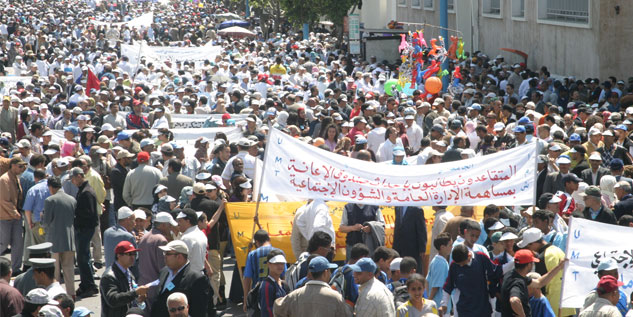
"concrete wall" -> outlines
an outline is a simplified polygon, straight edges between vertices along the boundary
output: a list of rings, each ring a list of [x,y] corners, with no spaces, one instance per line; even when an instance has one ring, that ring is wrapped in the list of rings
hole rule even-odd
[[[543,65],[547,66],[552,73],[565,76],[572,75],[578,78],[595,77],[605,78],[612,75],[622,79],[633,75],[633,65],[630,61],[633,50],[633,9],[626,0],[591,0],[590,17],[590,26],[580,27],[542,23],[537,21],[538,0],[525,0],[525,15],[523,19],[512,18],[511,0],[502,0],[501,18],[483,16],[481,10],[484,1],[478,0],[474,31],[479,50],[493,57],[499,54],[505,57],[507,62],[522,62],[521,56],[499,50],[502,48],[512,48],[528,53],[528,67],[536,69]],[[411,0],[407,0],[407,7],[397,6],[397,21],[428,23],[439,26],[439,0],[435,0],[435,7],[433,11],[411,8]],[[449,12],[449,28],[456,28],[456,15]],[[425,38],[436,37],[440,32],[425,28]],[[620,15],[615,14],[614,5],[620,5]],[[455,0],[458,9],[459,0]],[[471,27],[466,25],[459,28]]]
[[[396,19],[396,6],[395,4],[397,0],[364,0],[362,8],[359,13],[361,24],[367,29],[386,29],[388,22]]]

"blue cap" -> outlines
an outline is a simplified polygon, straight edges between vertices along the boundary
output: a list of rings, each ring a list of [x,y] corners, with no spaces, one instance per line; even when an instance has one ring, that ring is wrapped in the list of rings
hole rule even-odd
[[[0,145],[4,146],[8,146],[10,143],[8,139],[9,138],[3,137],[1,138],[0,139]]]
[[[86,316],[90,314],[94,314],[94,312],[90,311],[88,308],[81,306],[75,308],[71,316],[74,317],[81,317]]]
[[[172,141],[170,142],[169,143],[175,151],[176,149],[180,149],[183,147],[174,141]]]
[[[367,144],[368,141],[367,140],[364,136],[360,135],[357,135],[355,138],[355,144]]]
[[[322,272],[326,270],[327,269],[334,269],[338,267],[338,265],[329,262],[325,257],[321,256],[317,256],[310,261],[308,267],[310,272]]]
[[[145,138],[147,139],[142,139],[140,143],[140,148],[141,148],[145,147],[149,145],[153,145],[153,141],[150,139]]]
[[[406,151],[405,151],[404,147],[400,146],[397,146],[392,149],[392,154],[395,156],[401,156],[406,155]]]
[[[116,141],[127,140],[131,137],[130,136],[127,132],[123,131],[122,131],[117,134]]]
[[[617,130],[621,130],[626,131],[629,129],[625,126],[627,125],[621,124],[619,125],[618,125],[613,129]]]
[[[525,133],[526,131],[525,127],[523,126],[516,126],[513,130],[513,132],[518,133]]]
[[[74,135],[78,135],[79,134],[79,130],[78,127],[72,126],[68,126],[63,129],[66,131],[68,131],[74,134]]]
[[[529,118],[524,116],[525,117],[521,117],[518,121],[518,124],[523,125],[523,124],[527,124],[531,122]]]
[[[569,141],[581,141],[581,138],[579,134],[575,133],[574,132],[571,136],[570,134]]]
[[[481,111],[482,108],[481,105],[474,103],[476,104],[473,104],[469,107],[474,110]]]
[[[368,272],[375,273],[377,269],[377,267],[374,261],[370,258],[362,258],[359,260],[354,264],[350,265],[350,268],[355,272]]]
[[[611,160],[610,165],[610,169],[613,170],[619,170],[623,168],[624,164],[622,160],[618,158],[615,158]]]

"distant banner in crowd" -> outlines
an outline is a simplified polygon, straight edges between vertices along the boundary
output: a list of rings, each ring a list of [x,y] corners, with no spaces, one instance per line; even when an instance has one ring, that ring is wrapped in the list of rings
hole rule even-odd
[[[160,61],[201,61],[208,60],[213,61],[216,55],[222,54],[222,46],[211,46],[207,45],[198,47],[158,46],[149,46],[144,43],[138,43],[138,42],[132,45],[121,45],[121,54],[128,57],[131,64],[138,64],[138,57],[145,57],[149,59]]]
[[[181,129],[169,129],[174,135],[174,141],[184,147],[184,152],[187,157],[193,157],[196,151],[195,147],[195,142],[198,138],[203,137],[213,140],[216,134],[220,132],[225,133],[230,143],[231,142],[237,142],[242,135],[241,129],[237,127],[218,127],[214,128]],[[58,141],[64,139],[64,130],[52,130],[53,134],[53,141]],[[150,132],[153,136],[157,136],[159,134],[157,130],[151,129]],[[124,130],[131,135],[137,130]],[[212,149],[213,144],[209,145]]]
[[[366,204],[400,206],[411,205],[457,205],[470,206],[491,204],[504,205],[530,205],[534,203],[535,189],[536,148],[534,143],[491,155],[453,162],[433,165],[411,166],[403,166],[379,164],[346,157],[320,149],[299,141],[273,128],[267,146],[266,168],[262,180],[263,196],[271,194],[292,195],[306,199],[321,199]]]
[[[204,125],[207,120],[210,119],[220,124],[222,120],[222,114],[171,114],[172,129],[193,129],[204,128]],[[231,118],[235,121],[236,126],[243,126],[246,124],[246,120],[247,114],[231,114]],[[127,114],[127,112],[120,112],[119,115],[125,117]],[[149,115],[148,113],[144,113],[145,117]]]
[[[146,27],[144,28],[150,27],[153,22],[154,16],[153,12],[150,12],[125,22],[111,22],[99,21],[93,20],[92,23],[98,26],[120,27],[125,25],[131,28],[141,28]]]
[[[307,202],[300,202],[260,203],[258,219],[263,229],[269,232],[272,246],[283,250],[289,263],[294,263],[296,259],[293,253],[290,239],[295,211]],[[238,265],[244,267],[248,252],[248,245],[252,240],[253,218],[255,214],[256,203],[228,203],[226,212],[230,228],[231,237],[233,244]],[[336,234],[336,250],[335,261],[345,261],[345,242],[346,234],[337,231],[341,221],[343,209],[346,203],[340,202],[327,202]],[[382,207],[381,211],[385,220],[386,246],[391,247],[393,243],[393,237],[395,216],[393,207]],[[431,230],[434,220],[434,212],[431,207],[424,207],[428,238],[427,249],[428,255],[431,245]],[[477,206],[475,210],[475,219],[482,219],[484,206]],[[460,206],[450,206],[446,209],[455,215],[460,215]]]
[[[32,77],[33,76],[0,76],[0,93],[3,95],[8,95],[10,90],[16,88],[16,83],[21,82],[25,85],[29,83],[31,83]]]
[[[598,283],[597,268],[600,263],[610,258],[618,263],[619,280],[625,283],[620,289],[626,293],[628,299],[633,289],[633,251],[629,244],[633,239],[633,228],[607,224],[579,218],[572,218],[569,228],[569,234],[566,255],[569,261],[563,276],[561,307],[582,308],[586,297],[589,292],[595,289]]]

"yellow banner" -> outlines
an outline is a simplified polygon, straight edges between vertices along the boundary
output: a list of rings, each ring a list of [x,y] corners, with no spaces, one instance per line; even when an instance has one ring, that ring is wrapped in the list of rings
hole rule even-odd
[[[273,246],[283,250],[289,263],[294,263],[296,260],[292,251],[290,238],[295,211],[307,202],[298,202],[260,203],[259,210],[259,222],[264,230],[268,232]],[[226,209],[227,217],[237,262],[240,267],[244,267],[249,249],[249,244],[252,240],[253,227],[256,203],[228,203]],[[328,202],[333,223],[336,234],[336,252],[335,261],[345,261],[345,242],[346,234],[338,231],[341,220],[343,209],[346,203],[342,202]],[[393,207],[382,207],[381,211],[385,220],[386,247],[391,247],[393,243],[393,236],[395,216]],[[427,255],[432,244],[430,240],[434,217],[434,212],[430,206],[423,207],[425,216],[428,236],[427,249]],[[478,220],[482,218],[484,206],[475,207],[474,219]],[[455,215],[459,215],[460,206],[450,206],[446,209]]]

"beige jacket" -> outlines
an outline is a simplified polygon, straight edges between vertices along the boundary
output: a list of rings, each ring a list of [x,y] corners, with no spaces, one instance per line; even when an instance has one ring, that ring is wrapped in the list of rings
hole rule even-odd
[[[595,302],[580,312],[579,317],[619,317],[622,315],[617,308],[610,302],[606,299],[602,298],[598,298]]]
[[[18,191],[20,186],[18,178],[15,174],[9,171],[0,176],[0,220],[16,220],[22,218],[17,208],[19,200],[19,195]]]
[[[345,303],[341,295],[335,291],[326,283],[322,281],[308,281],[304,287],[295,290],[286,296],[276,299],[273,310],[274,316],[279,317],[301,316],[302,317],[341,316],[353,316],[351,307]]]

